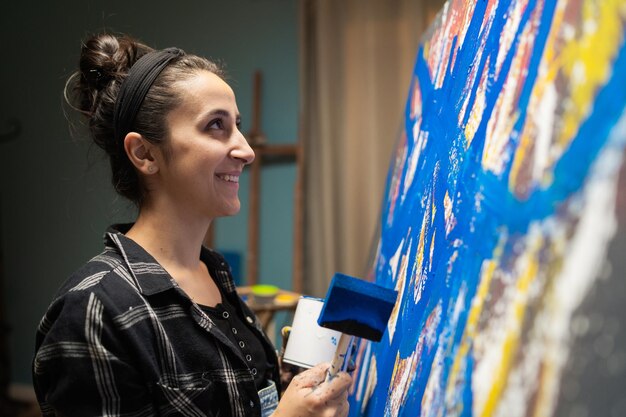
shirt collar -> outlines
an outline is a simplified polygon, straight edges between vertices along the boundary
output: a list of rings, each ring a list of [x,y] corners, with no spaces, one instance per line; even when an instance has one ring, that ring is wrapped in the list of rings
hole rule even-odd
[[[110,226],[107,230],[104,237],[105,246],[119,253],[123,258],[140,292],[145,295],[152,295],[178,287],[171,276],[152,256],[133,240],[124,235],[132,226],[132,224],[118,224]]]
[[[149,253],[133,240],[125,236],[134,223],[126,224],[116,224],[109,227],[106,232],[104,238],[105,247],[119,253],[123,258],[140,292],[145,295],[152,295],[179,287],[171,276]],[[235,293],[235,288],[228,266],[223,258],[217,253],[208,248],[202,247],[200,257],[211,270],[216,272],[214,277],[227,294]]]

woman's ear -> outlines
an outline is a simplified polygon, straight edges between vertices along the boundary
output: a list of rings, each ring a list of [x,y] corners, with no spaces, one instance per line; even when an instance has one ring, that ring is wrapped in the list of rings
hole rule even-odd
[[[124,148],[131,162],[139,171],[145,175],[155,174],[159,169],[157,160],[154,156],[155,147],[138,133],[134,132],[129,132],[124,139]]]

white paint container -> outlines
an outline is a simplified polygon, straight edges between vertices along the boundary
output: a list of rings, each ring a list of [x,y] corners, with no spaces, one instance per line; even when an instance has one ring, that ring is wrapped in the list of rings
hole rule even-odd
[[[305,368],[310,368],[322,362],[331,362],[333,358],[341,333],[337,331],[321,327],[317,323],[321,311],[324,303],[324,299],[302,296],[299,300],[297,305],[291,330],[288,340],[283,359],[284,362]]]

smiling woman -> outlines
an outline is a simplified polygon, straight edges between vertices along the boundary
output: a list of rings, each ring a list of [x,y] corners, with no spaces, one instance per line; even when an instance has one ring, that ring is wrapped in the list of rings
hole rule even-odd
[[[176,82],[176,89],[186,98],[181,104],[167,115],[167,122],[170,130],[165,159],[158,147],[154,151],[160,174],[148,178],[152,187],[164,191],[151,194],[160,201],[154,203],[166,205],[175,210],[187,210],[184,215],[210,219],[220,216],[234,215],[239,211],[238,180],[244,166],[254,160],[254,153],[239,130],[240,119],[233,91],[220,77],[207,71],[202,71],[192,78]],[[140,138],[136,144],[141,149]]]
[[[216,64],[173,47],[158,52],[132,39],[104,34],[87,39],[82,50],[79,71],[69,79],[66,95],[68,102],[88,118],[91,135],[110,157],[113,183],[117,191],[137,204],[139,213],[135,223],[112,226],[105,234],[105,250],[73,274],[59,290],[38,328],[33,373],[35,389],[44,416],[146,416],[165,415],[188,416],[344,416],[348,413],[347,390],[352,380],[345,372],[327,383],[323,382],[328,365],[322,364],[295,377],[280,401],[279,359],[255,316],[237,295],[229,266],[221,255],[201,245],[208,228],[215,217],[235,215],[239,210],[239,177],[245,165],[253,161],[254,153],[239,130],[240,118],[234,94]]]

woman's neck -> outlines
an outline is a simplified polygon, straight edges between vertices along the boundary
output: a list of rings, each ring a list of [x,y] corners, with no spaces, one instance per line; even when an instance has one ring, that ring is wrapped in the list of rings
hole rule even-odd
[[[203,219],[191,220],[194,216],[186,216],[180,213],[172,213],[165,210],[158,210],[143,206],[135,223],[125,235],[132,239],[140,245],[160,263],[177,269],[185,269],[192,270],[198,267],[201,247],[210,223],[211,219]]]
[[[187,295],[197,303],[213,307],[222,301],[220,291],[211,277],[206,265],[200,260],[201,246],[207,229],[210,224],[210,220],[192,222],[188,220],[193,216],[185,216],[185,221],[181,220],[181,216],[175,216],[165,211],[142,209],[135,224],[125,235],[132,239],[145,249],[173,278]]]

